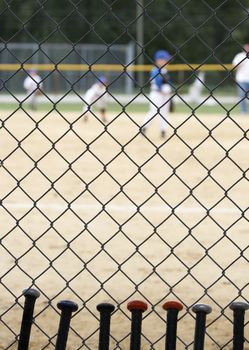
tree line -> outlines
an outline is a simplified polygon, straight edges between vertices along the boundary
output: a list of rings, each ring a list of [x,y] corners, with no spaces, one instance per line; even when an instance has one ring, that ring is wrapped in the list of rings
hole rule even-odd
[[[229,63],[234,55],[241,50],[242,45],[249,40],[248,19],[249,0],[142,0],[136,0],[143,4],[143,21],[144,43],[143,50],[145,62],[149,63],[154,51],[161,49],[166,49],[175,56],[175,62],[210,63]],[[135,0],[65,0],[43,1],[34,0],[12,1],[3,0],[0,4],[0,19],[1,27],[0,38],[3,43],[16,42],[59,43],[69,43],[73,45],[80,43],[104,43],[108,46],[114,44],[122,44],[132,42],[136,43],[137,35],[137,17],[138,5]]]

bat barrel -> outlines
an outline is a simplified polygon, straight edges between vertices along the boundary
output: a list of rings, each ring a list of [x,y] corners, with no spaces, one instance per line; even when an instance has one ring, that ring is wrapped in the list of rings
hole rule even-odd
[[[20,334],[18,345],[18,350],[27,350],[29,345],[30,336],[33,319],[34,308],[36,300],[40,295],[39,291],[38,291],[34,289],[27,289],[22,292],[25,298],[25,300],[23,314],[21,325]]]
[[[175,350],[176,348],[177,325],[177,319],[179,311],[183,310],[183,306],[180,302],[176,301],[168,301],[163,304],[163,309],[167,311],[167,327],[166,332],[165,349],[168,350]]]
[[[233,326],[233,349],[236,350],[243,350],[244,346],[244,325],[245,311],[249,309],[249,304],[244,302],[234,302],[229,306],[232,311],[233,309],[233,315],[234,319]]]
[[[110,328],[111,314],[115,309],[114,305],[107,303],[101,303],[97,305],[97,309],[100,313],[100,322],[99,341],[99,350],[108,350],[109,348]]]
[[[212,312],[212,308],[210,306],[203,304],[197,304],[192,307],[192,311],[196,313],[195,333],[194,338],[194,350],[203,350],[204,348],[205,331],[206,327],[206,315]]]
[[[66,300],[58,302],[57,306],[61,311],[61,315],[59,325],[55,350],[65,350],[67,341],[70,324],[72,313],[78,310],[78,305],[71,301]]]
[[[139,350],[141,345],[141,338],[142,318],[142,313],[148,309],[147,303],[137,300],[135,300],[130,302],[127,305],[127,309],[131,312],[132,316],[131,323],[131,329],[130,346],[130,350]]]

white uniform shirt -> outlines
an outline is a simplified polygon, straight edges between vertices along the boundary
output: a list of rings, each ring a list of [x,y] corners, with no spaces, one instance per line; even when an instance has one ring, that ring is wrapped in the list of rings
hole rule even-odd
[[[105,108],[106,102],[107,104],[108,94],[104,92],[106,92],[106,87],[104,84],[100,83],[94,83],[96,84],[92,85],[90,89],[88,90],[83,98],[85,102],[89,105],[96,103],[99,108]]]
[[[236,71],[236,81],[239,82],[249,82],[249,57],[248,59],[245,52],[240,52],[242,53],[238,53],[234,58],[232,63],[235,67]]]
[[[189,98],[191,102],[195,102],[199,103],[201,100],[201,94],[204,87],[205,87],[204,82],[204,76],[205,78],[204,72],[199,72],[189,89]]]
[[[23,85],[24,89],[28,92],[32,92],[36,90],[39,86],[40,89],[42,86],[41,77],[39,75],[35,74],[31,75],[33,76],[29,76],[25,78]]]

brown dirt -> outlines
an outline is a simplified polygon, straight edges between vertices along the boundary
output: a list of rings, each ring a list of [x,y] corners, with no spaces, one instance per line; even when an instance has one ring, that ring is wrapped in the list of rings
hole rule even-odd
[[[213,306],[213,312],[208,318],[209,327],[206,340],[208,349],[216,349],[220,346],[231,349],[232,325],[229,319],[233,316],[227,306],[234,299],[248,299],[249,254],[248,249],[248,211],[241,215],[248,207],[248,139],[244,138],[244,132],[248,130],[249,118],[234,115],[234,121],[219,115],[201,115],[197,118],[184,115],[171,115],[167,143],[160,139],[156,120],[148,130],[148,140],[138,133],[138,125],[142,125],[143,115],[122,116],[109,115],[110,124],[106,128],[93,117],[85,124],[76,113],[64,113],[64,119],[56,112],[48,114],[37,112],[32,115],[33,121],[20,111],[8,118],[9,112],[1,112],[4,128],[0,128],[0,159],[4,160],[0,172],[0,190],[3,206],[0,210],[1,247],[0,283],[2,320],[0,324],[2,349],[13,343],[16,349],[15,336],[19,332],[21,313],[21,307],[15,301],[22,291],[33,283],[43,292],[36,305],[36,325],[33,329],[30,349],[44,348],[48,343],[48,335],[54,343],[58,324],[58,315],[55,310],[57,301],[68,298],[79,303],[81,311],[71,320],[73,327],[85,341],[86,346],[97,348],[97,333],[91,336],[98,328],[96,304],[103,301],[112,302],[122,308],[114,314],[112,322],[112,349],[118,340],[120,348],[128,348],[130,322],[127,317],[126,302],[134,298],[146,300],[155,306],[155,311],[147,313],[143,323],[145,337],[142,341],[142,348],[146,349],[155,342],[154,349],[164,349],[165,315],[160,305],[167,299],[179,299],[186,305],[178,325],[180,350],[193,341],[194,321],[191,313],[186,312],[186,308],[197,302],[204,302]],[[68,349],[78,349],[82,344],[82,340],[73,330],[69,337]],[[48,306],[48,299],[52,299],[53,308]],[[69,131],[69,124],[74,121],[73,128]],[[22,306],[24,300],[21,296],[18,300]],[[205,208],[214,208],[207,214]],[[170,207],[176,208],[173,215]],[[39,129],[34,130],[37,121]],[[34,170],[34,160],[38,166]]]

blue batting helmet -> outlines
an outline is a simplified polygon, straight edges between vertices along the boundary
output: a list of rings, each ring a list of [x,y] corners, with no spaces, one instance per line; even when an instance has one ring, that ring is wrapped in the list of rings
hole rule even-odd
[[[98,75],[98,81],[104,84],[107,83],[107,79],[104,75],[100,75],[99,77]]]
[[[167,60],[171,58],[171,56],[168,51],[164,50],[158,50],[154,55],[154,60],[162,59]]]

